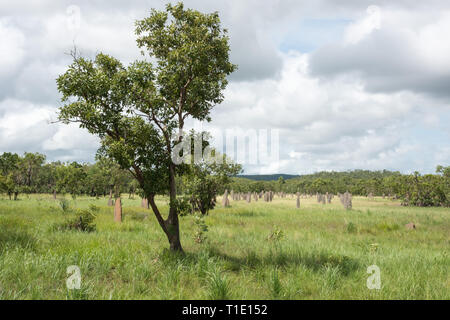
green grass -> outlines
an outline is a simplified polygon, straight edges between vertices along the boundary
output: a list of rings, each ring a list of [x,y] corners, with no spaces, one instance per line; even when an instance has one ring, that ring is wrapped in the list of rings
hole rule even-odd
[[[301,200],[301,209],[296,209],[295,198],[275,199],[272,203],[256,202],[231,202],[231,208],[218,207],[205,218],[208,229],[206,242],[198,244],[194,240],[196,225],[193,216],[180,217],[182,240],[186,255],[169,253],[167,239],[159,227],[151,211],[140,208],[140,199],[131,200],[123,196],[124,221],[121,225],[113,222],[113,208],[106,206],[107,199],[80,197],[74,201],[68,197],[70,210],[63,211],[58,201],[53,201],[50,195],[22,196],[18,202],[0,198],[0,299],[450,299],[449,257],[450,213],[449,208],[421,208],[401,207],[398,202],[376,198],[372,200],[354,197],[352,211],[345,211],[336,197],[330,205],[317,204],[314,198]],[[93,204],[100,207],[94,232],[83,232],[72,230],[58,230],[55,226],[74,216],[70,208],[87,208]],[[81,290],[67,290],[66,285],[66,268],[75,264],[81,269],[82,281]],[[369,290],[366,285],[367,267],[374,264],[381,268],[381,290]],[[163,212],[168,210],[167,199],[157,198]],[[417,230],[406,230],[404,225],[410,222],[416,223]]]

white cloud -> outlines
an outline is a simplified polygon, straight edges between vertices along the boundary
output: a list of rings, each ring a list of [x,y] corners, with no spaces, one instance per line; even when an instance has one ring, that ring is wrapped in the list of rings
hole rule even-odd
[[[1,17],[0,22],[0,37],[1,41],[0,54],[0,80],[9,76],[15,71],[22,61],[25,55],[24,46],[25,41],[25,37],[23,33],[18,29],[10,24],[9,20]]]
[[[43,151],[68,151],[69,155],[73,151],[80,150],[84,152],[89,151],[92,155],[88,158],[93,158],[94,155],[99,146],[99,139],[90,134],[85,130],[78,129],[78,125],[74,124],[68,125],[58,125],[55,133],[43,141],[42,145]]]
[[[35,104],[25,101],[10,99],[0,102],[0,153],[5,152],[14,152],[18,153],[29,152],[41,152],[49,156],[49,160],[70,160],[93,161],[97,149],[99,145],[98,139],[88,133],[84,130],[79,129],[77,125],[63,125],[59,123],[55,123],[56,117],[56,108],[49,105]]]
[[[326,78],[345,74],[359,77],[365,89],[375,92],[394,92],[408,90],[412,92],[419,92],[440,97],[450,95],[447,84],[450,79],[450,45],[446,39],[450,31],[450,10],[434,11],[413,11],[403,8],[390,10],[382,7],[379,11],[363,17],[348,26],[344,41],[329,44],[313,53],[311,67],[312,73]]]
[[[45,105],[35,105],[26,101],[21,101],[8,99],[0,102],[0,151],[12,151],[16,152],[25,151],[36,151],[41,150],[41,144],[43,139],[47,136],[52,134],[53,129],[47,125],[53,113],[53,107]]]
[[[266,173],[273,169],[273,165],[279,165],[279,172],[301,173],[306,171],[328,169],[343,170],[351,168],[369,168],[374,169],[397,168],[396,164],[413,151],[408,145],[407,137],[410,129],[416,125],[416,117],[434,119],[439,115],[440,110],[435,108],[434,103],[420,95],[406,92],[392,93],[373,93],[365,91],[358,78],[345,77],[320,80],[308,73],[309,55],[292,53],[283,56],[283,66],[278,78],[241,83],[232,83],[227,90],[225,102],[213,112],[213,120],[209,127],[224,130],[230,127],[240,127],[248,129],[280,129],[280,161],[276,164],[258,167],[248,166],[249,172]],[[409,165],[415,164],[414,159],[405,159]],[[426,160],[428,168],[435,165]]]
[[[280,161],[264,166],[247,166],[247,172],[268,173],[279,172],[294,173],[361,168],[433,171],[436,164],[448,164],[450,132],[446,124],[449,120],[450,44],[446,39],[450,29],[450,6],[447,1],[431,0],[426,5],[422,2],[377,0],[313,1],[284,0],[215,2],[198,0],[187,0],[184,5],[208,12],[218,10],[224,26],[229,29],[233,62],[239,65],[239,71],[232,76],[224,104],[214,109],[210,128],[221,130],[232,128],[243,129],[280,129]],[[0,51],[0,152],[40,151],[49,155],[49,159],[92,161],[98,144],[97,139],[72,125],[49,124],[48,119],[55,119],[60,96],[56,90],[55,78],[64,71],[71,59],[66,54],[75,43],[83,54],[92,57],[99,51],[114,55],[125,63],[141,57],[134,41],[134,21],[147,15],[151,7],[162,8],[166,2],[141,0],[130,3],[117,0],[77,1],[80,11],[79,29],[69,24],[72,15],[66,11],[73,1],[18,1],[0,3],[0,37],[2,41]],[[295,51],[281,54],[280,45],[288,42],[290,48],[307,36],[299,25],[308,27],[315,40],[308,54]],[[334,28],[338,24],[345,32],[327,32],[327,28]],[[331,35],[318,40],[324,32]],[[321,21],[334,21],[329,26]],[[322,25],[316,31],[314,23]]]
[[[358,42],[371,33],[375,30],[380,29],[381,19],[381,11],[380,7],[372,5],[367,8],[366,13],[367,11],[367,16],[349,25],[345,33],[344,38],[344,42],[350,44],[354,44]]]

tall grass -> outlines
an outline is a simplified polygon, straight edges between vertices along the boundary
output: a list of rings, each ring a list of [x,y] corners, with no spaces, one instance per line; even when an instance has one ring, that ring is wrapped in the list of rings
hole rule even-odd
[[[231,201],[229,208],[218,207],[203,219],[208,228],[208,240],[200,244],[193,238],[198,226],[193,216],[180,217],[182,242],[186,255],[176,255],[167,250],[168,244],[151,211],[140,207],[140,199],[123,199],[124,221],[121,225],[113,222],[113,208],[107,206],[107,198],[98,199],[83,197],[66,200],[71,212],[64,214],[59,202],[52,199],[51,195],[35,195],[15,201],[0,197],[0,299],[450,299],[449,257],[450,231],[449,208],[421,208],[401,207],[397,201],[353,197],[353,210],[345,211],[337,198],[327,205],[317,204],[315,199],[302,199],[302,208],[297,210],[295,198],[275,198],[272,203],[259,202]],[[78,210],[96,210],[95,230],[89,233],[76,230],[55,229],[53,225],[63,223]],[[366,287],[367,267],[375,263],[381,269],[382,290],[370,290]],[[67,290],[66,285],[66,267],[76,265],[81,269],[82,285],[80,290]],[[157,198],[164,214],[168,214],[167,198]],[[404,225],[410,222],[416,223],[417,230],[407,230]]]

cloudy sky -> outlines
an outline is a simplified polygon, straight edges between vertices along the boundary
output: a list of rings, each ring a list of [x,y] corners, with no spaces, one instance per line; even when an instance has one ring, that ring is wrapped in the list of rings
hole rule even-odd
[[[206,12],[219,11],[224,27],[228,28],[231,40],[232,62],[240,67],[230,78],[230,84],[225,93],[226,100],[213,111],[211,123],[203,127],[217,132],[229,129],[279,129],[280,160],[276,163],[246,167],[246,173],[307,173],[323,170],[374,169],[433,172],[437,164],[450,165],[450,26],[450,2],[433,0],[425,2],[410,0],[387,1],[341,0],[302,1],[298,0],[235,0],[221,1],[194,0],[185,2],[186,6]],[[127,63],[141,57],[135,45],[134,21],[148,15],[150,8],[162,9],[167,1],[126,1],[112,0],[86,1],[18,0],[14,1],[0,0],[0,152],[42,152],[51,160],[93,161],[98,140],[75,126],[52,124],[61,103],[54,81],[70,62],[69,52],[75,44],[84,56],[92,57],[100,51],[114,56]]]

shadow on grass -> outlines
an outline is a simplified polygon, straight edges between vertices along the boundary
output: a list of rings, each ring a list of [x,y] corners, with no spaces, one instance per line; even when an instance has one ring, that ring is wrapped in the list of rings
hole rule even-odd
[[[233,214],[233,216],[244,217],[248,217],[265,216],[265,214],[261,212],[259,212],[252,210],[241,210]]]
[[[166,265],[182,265],[188,267],[193,267],[201,263],[206,259],[210,259],[213,263],[220,264],[226,270],[236,272],[244,268],[250,269],[264,267],[284,267],[301,265],[316,272],[320,272],[324,268],[337,268],[343,276],[347,276],[356,271],[359,267],[359,262],[353,258],[343,255],[335,254],[324,251],[307,252],[303,251],[287,252],[280,250],[274,250],[267,252],[261,256],[250,250],[244,257],[230,255],[220,251],[216,248],[212,247],[206,247],[203,251],[196,253],[186,253],[182,254],[170,252],[169,250],[164,250],[160,255],[160,261]]]

